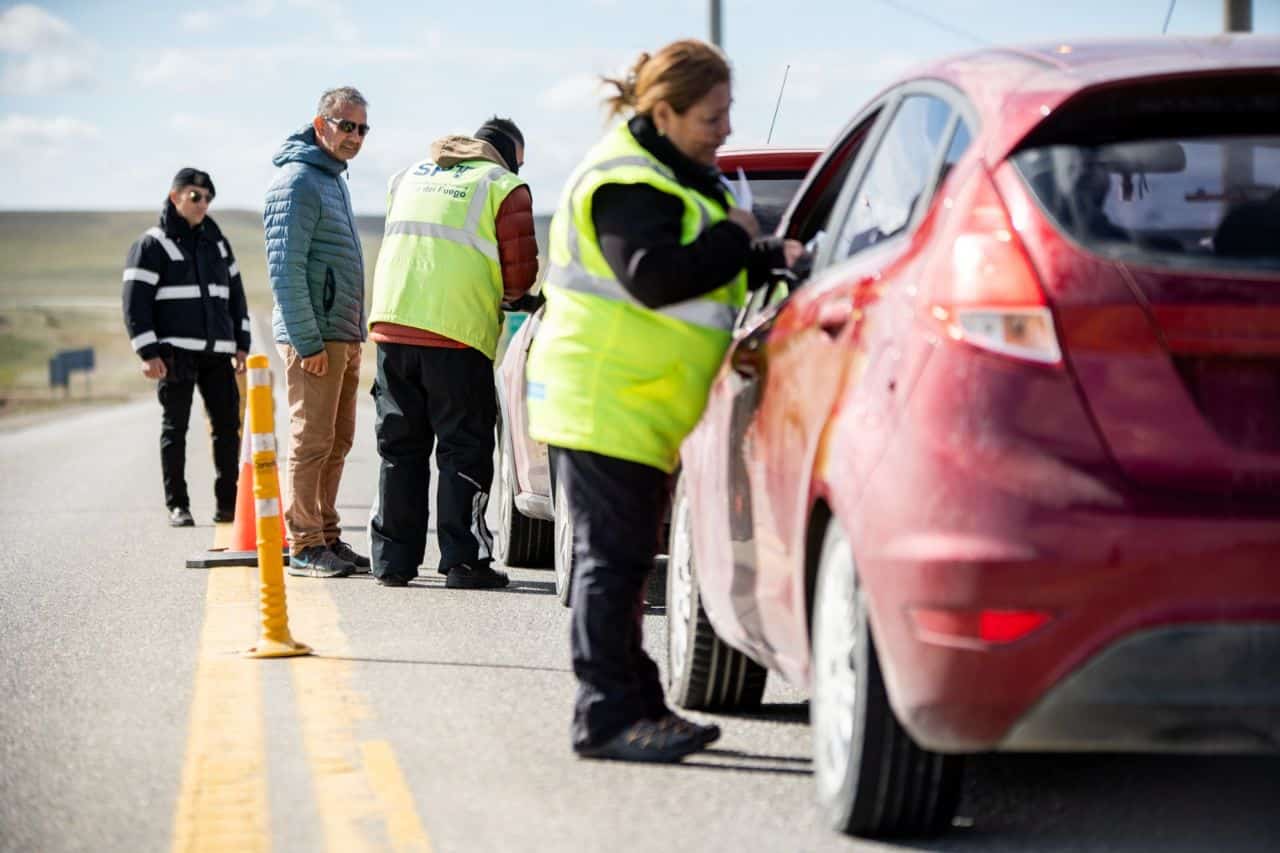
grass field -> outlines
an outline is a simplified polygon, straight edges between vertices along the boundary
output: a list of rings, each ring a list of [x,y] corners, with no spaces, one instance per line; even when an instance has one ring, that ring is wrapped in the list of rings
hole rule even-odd
[[[0,419],[57,407],[118,401],[153,392],[154,383],[142,377],[123,324],[121,274],[129,247],[157,218],[157,212],[0,212]],[[268,314],[271,306],[261,214],[249,211],[216,211],[214,217],[236,252],[252,313]],[[93,347],[97,366],[91,375],[72,374],[70,394],[49,388],[48,360],[59,349]],[[382,217],[360,217],[358,223],[365,255],[368,291],[382,232]],[[255,341],[255,349],[268,342]]]
[[[143,378],[123,324],[121,275],[130,245],[157,220],[158,212],[40,212],[0,211],[0,424],[16,422],[15,415],[28,415],[58,408],[115,402],[153,393],[154,383]],[[272,301],[266,274],[265,247],[261,215],[255,211],[215,211],[214,217],[237,255],[252,314],[269,318]],[[60,349],[94,348],[96,367],[91,374],[72,374],[69,391],[49,388],[48,360]],[[370,290],[383,228],[382,216],[357,217],[366,267],[366,297]],[[545,249],[550,216],[535,216],[539,248]],[[373,349],[366,350],[362,386],[367,386],[373,375]],[[255,352],[271,342],[254,340]],[[506,342],[500,341],[499,358]]]

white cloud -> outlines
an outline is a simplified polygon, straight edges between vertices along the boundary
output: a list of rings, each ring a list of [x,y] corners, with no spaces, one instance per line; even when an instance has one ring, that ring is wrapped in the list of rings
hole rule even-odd
[[[340,43],[349,44],[361,41],[362,33],[349,13],[349,4],[343,0],[289,0],[289,6],[304,10],[312,19],[328,22],[331,37]]]
[[[579,111],[590,108],[600,103],[601,93],[601,82],[599,76],[584,74],[578,74],[560,80],[542,91],[537,97],[537,105],[544,109],[556,111],[574,110]]]
[[[275,49],[244,49],[227,50],[207,49],[165,49],[135,67],[135,78],[146,86],[162,86],[181,91],[197,90],[210,84],[225,83],[246,77],[268,79],[280,58]]]
[[[0,92],[9,95],[39,95],[88,86],[93,82],[97,50],[62,19],[34,5],[20,4],[0,12],[0,53],[6,54],[0,74]]]
[[[327,59],[312,46],[301,42],[257,48],[229,48],[167,49],[152,54],[134,65],[134,78],[146,86],[162,87],[177,91],[196,91],[212,85],[277,78],[289,68],[311,63],[324,63]],[[355,47],[343,52],[344,62],[349,65],[407,65],[431,61],[431,54],[419,48]],[[433,34],[429,33],[424,37],[430,40]]]
[[[226,5],[215,12],[210,10],[200,10],[189,12],[181,16],[180,25],[186,32],[209,33],[238,18],[247,18],[260,19],[268,16],[276,9],[273,0],[244,0],[239,3]]]
[[[181,17],[180,22],[183,29],[190,32],[209,32],[214,28],[215,18],[211,12],[202,10],[187,13]]]
[[[9,114],[0,119],[0,152],[6,157],[23,157],[55,153],[71,145],[100,140],[102,133],[98,127],[81,119],[68,116],[46,117],[21,114]]]
[[[65,21],[34,5],[20,4],[0,12],[0,50],[7,52],[28,53],[59,48],[75,36],[74,31]]]

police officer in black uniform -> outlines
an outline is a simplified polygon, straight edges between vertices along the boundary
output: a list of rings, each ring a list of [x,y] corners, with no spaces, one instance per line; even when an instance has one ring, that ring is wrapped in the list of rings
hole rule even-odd
[[[158,396],[163,410],[160,443],[165,495],[171,527],[194,526],[185,479],[185,444],[193,391],[198,387],[212,426],[213,454],[216,469],[214,522],[232,521],[236,503],[239,432],[239,394],[235,374],[243,371],[250,342],[248,311],[241,278],[232,247],[206,212],[216,192],[209,174],[193,168],[183,168],[175,175],[158,225],[148,229],[131,247],[123,275],[124,320],[134,350],[142,360],[144,376],[158,381]]]

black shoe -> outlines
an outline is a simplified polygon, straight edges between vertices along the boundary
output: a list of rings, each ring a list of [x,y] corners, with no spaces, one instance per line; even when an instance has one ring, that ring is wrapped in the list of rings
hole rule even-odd
[[[169,513],[168,522],[171,527],[191,527],[195,526],[194,520],[188,509],[184,507],[173,507]]]
[[[452,589],[493,589],[507,587],[509,580],[507,574],[493,569],[488,563],[483,563],[476,567],[463,563],[454,566],[449,569],[446,580],[446,587]]]
[[[371,566],[370,559],[357,553],[347,542],[337,539],[327,547],[340,559],[354,566],[356,573],[369,573]]]
[[[230,509],[219,509],[215,511],[212,519],[214,523],[230,523],[234,521],[235,515],[234,507]]]
[[[684,718],[673,712],[670,712],[658,721],[669,721],[670,725],[686,727],[698,736],[704,746],[710,745],[719,739],[721,735],[721,730],[719,726],[713,724],[703,725]]]
[[[396,577],[381,577],[376,578],[378,585],[389,587],[405,587],[409,585],[409,580],[404,578]]]
[[[574,747],[580,757],[626,761],[668,763],[677,762],[687,755],[701,750],[707,745],[705,728],[688,722],[672,714],[657,720],[641,720],[634,723],[612,738],[596,746]]]
[[[355,572],[355,567],[339,558],[324,545],[306,547],[300,552],[290,556],[288,570],[289,575],[304,577],[329,578],[347,577]]]

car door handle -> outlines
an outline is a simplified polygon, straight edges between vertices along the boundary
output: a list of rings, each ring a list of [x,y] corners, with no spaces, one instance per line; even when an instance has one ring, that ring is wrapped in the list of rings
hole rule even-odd
[[[816,320],[818,327],[825,333],[834,338],[840,334],[854,316],[854,309],[852,303],[846,300],[837,300],[826,303],[819,307]]]

